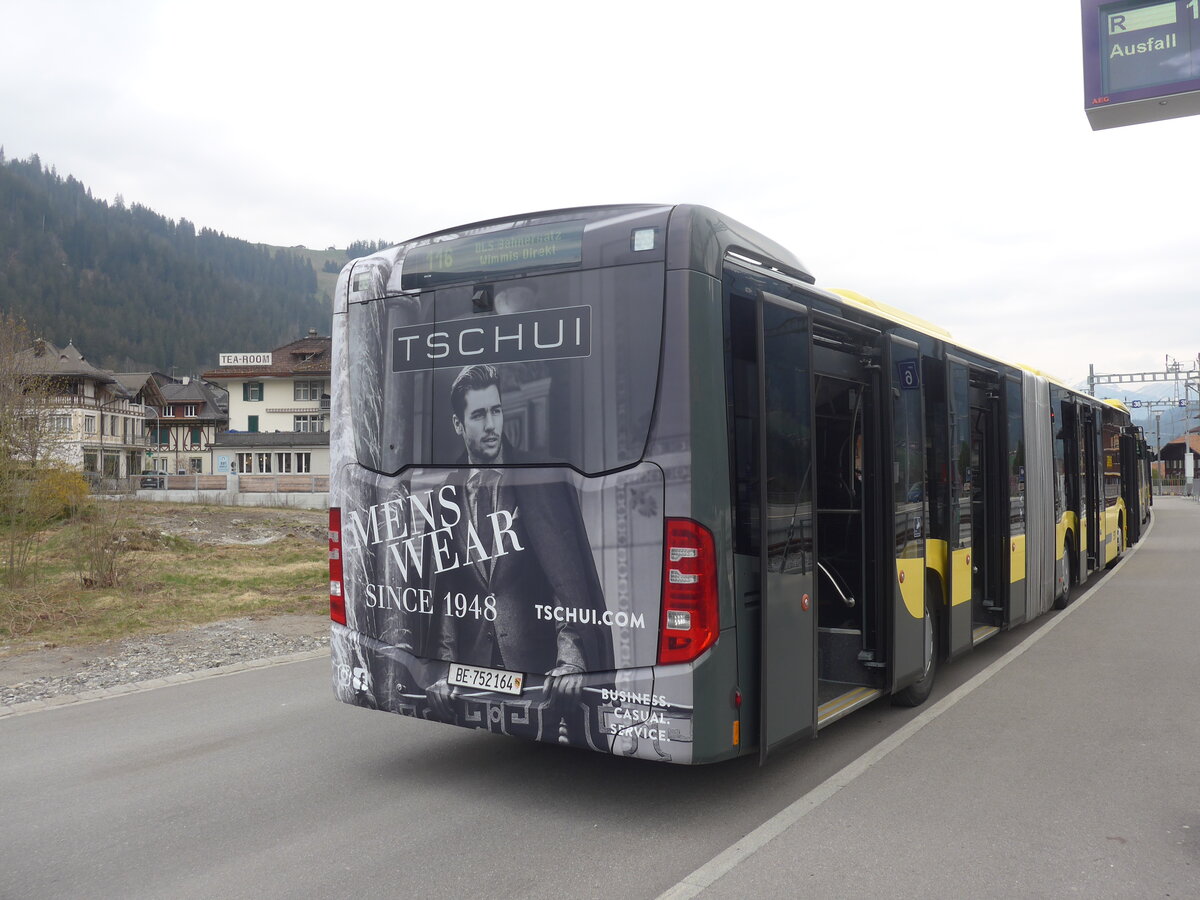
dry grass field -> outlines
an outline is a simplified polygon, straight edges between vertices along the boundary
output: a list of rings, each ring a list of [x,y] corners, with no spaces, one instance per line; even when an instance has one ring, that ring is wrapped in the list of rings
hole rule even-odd
[[[54,524],[37,536],[35,572],[22,587],[0,589],[0,656],[59,646],[77,646],[238,617],[289,614],[327,615],[327,513],[323,510],[238,507],[95,500],[86,514]]]

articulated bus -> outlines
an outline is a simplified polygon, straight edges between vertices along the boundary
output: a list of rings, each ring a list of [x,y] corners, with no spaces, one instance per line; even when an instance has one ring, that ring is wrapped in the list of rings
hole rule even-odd
[[[1145,442],[1122,405],[1094,400],[1041,373],[968,350],[932,324],[854,293],[823,290],[797,258],[772,240],[710,209],[694,206],[624,205],[559,210],[480,222],[424,236],[349,263],[338,278],[333,319],[330,551],[333,682],[339,700],[367,708],[646,760],[696,765],[756,753],[760,760],[882,696],[913,706],[928,698],[939,664],[1070,599],[1073,587],[1116,559],[1149,518]]]

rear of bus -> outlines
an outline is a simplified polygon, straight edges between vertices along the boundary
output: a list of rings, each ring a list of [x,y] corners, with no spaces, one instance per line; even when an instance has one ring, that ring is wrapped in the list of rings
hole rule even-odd
[[[617,754],[684,764],[713,761],[742,753],[729,567],[718,565],[718,546],[728,547],[728,506],[719,286],[692,270],[668,266],[668,233],[680,207],[624,206],[561,211],[477,224],[415,240],[348,264],[338,281],[334,308],[330,531],[333,676],[336,695],[344,702],[446,723]],[[692,451],[702,436],[722,452],[710,459]]]

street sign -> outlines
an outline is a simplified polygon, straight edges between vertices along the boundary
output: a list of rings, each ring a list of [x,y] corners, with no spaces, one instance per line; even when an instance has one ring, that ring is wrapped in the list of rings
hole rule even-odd
[[[1085,109],[1093,130],[1150,122],[1200,113],[1200,60],[1195,52],[1200,49],[1200,0],[1109,0],[1082,0]]]

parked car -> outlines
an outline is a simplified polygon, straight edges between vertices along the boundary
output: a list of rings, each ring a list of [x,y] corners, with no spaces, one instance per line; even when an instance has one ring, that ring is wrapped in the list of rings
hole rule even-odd
[[[165,477],[162,473],[150,470],[144,470],[141,474],[139,484],[140,489],[165,489]]]

